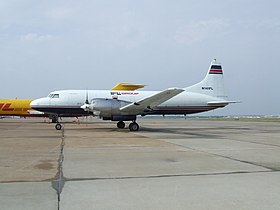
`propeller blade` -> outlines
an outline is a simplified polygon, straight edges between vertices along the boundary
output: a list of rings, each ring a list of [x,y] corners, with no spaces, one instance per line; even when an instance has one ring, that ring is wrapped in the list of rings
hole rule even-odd
[[[85,104],[89,104],[88,95],[88,89],[86,92],[86,99]]]

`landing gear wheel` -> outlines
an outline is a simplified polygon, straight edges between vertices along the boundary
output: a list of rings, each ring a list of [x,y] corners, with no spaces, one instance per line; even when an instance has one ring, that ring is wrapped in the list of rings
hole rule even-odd
[[[58,123],[55,125],[56,130],[61,130],[62,129],[62,125]]]
[[[117,127],[121,129],[125,128],[125,123],[123,121],[119,121],[117,124]]]
[[[135,122],[131,123],[130,122],[129,127],[130,131],[138,131],[139,129],[139,125]]]

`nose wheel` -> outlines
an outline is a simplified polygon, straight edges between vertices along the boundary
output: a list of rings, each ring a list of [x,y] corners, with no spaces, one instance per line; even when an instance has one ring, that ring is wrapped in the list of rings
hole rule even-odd
[[[61,130],[62,129],[62,125],[59,123],[58,122],[55,126],[56,131],[57,130]]]
[[[129,127],[130,131],[138,131],[139,129],[139,125],[135,122],[133,122],[129,124]]]

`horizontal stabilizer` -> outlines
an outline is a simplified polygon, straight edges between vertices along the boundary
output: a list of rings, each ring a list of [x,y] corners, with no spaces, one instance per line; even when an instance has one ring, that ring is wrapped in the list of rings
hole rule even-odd
[[[183,89],[175,88],[170,88],[155,94],[149,97],[145,98],[141,100],[127,105],[119,109],[124,112],[128,112],[131,114],[139,114],[149,110],[151,110],[155,107],[161,104],[179,94],[184,91]]]
[[[112,90],[119,90],[132,91],[145,87],[145,85],[138,84],[124,83],[118,83],[117,85],[112,88]]]
[[[208,105],[215,106],[225,106],[232,103],[241,103],[241,101],[211,101],[213,102],[208,102]]]

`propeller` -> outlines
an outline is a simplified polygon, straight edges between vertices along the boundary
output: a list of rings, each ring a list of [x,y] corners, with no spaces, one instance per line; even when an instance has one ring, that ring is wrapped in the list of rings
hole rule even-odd
[[[81,108],[85,111],[89,112],[90,111],[89,108],[90,104],[88,98],[88,91],[86,91],[86,98],[85,103],[79,108]]]

